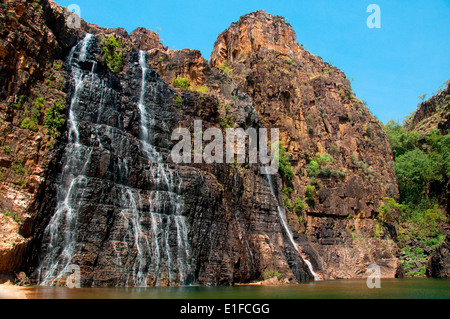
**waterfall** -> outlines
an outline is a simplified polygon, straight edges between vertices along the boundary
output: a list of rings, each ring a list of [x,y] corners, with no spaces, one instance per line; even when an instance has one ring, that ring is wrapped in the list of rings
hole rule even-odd
[[[286,214],[283,210],[281,206],[279,204],[277,199],[277,209],[280,220],[283,227],[287,235],[289,240],[297,252],[304,261],[308,267],[311,273],[314,277],[315,282],[316,281],[320,280],[320,278],[314,271],[311,262],[305,258],[305,257],[300,251],[295,241],[292,233],[288,225]],[[266,176],[270,187],[271,193],[272,195],[276,197],[271,177],[271,175],[266,172]]]
[[[83,173],[87,163],[86,159],[89,158],[88,151],[80,145],[78,126],[78,119],[76,115],[76,110],[80,91],[84,85],[85,73],[73,63],[73,61],[78,49],[78,55],[77,62],[86,60],[89,47],[95,37],[90,34],[86,34],[82,41],[75,46],[71,51],[69,57],[69,61],[74,83],[74,92],[70,103],[70,107],[68,119],[69,134],[65,157],[65,163],[63,167],[59,185],[57,187],[57,204],[56,211],[45,230],[44,236],[49,237],[49,241],[46,254],[38,270],[41,285],[53,285],[66,273],[71,263],[75,244],[76,244],[75,231],[77,227],[77,210],[76,206],[79,190],[86,187],[87,180]]]
[[[150,133],[151,127],[154,123],[149,118],[148,105],[146,105],[146,97],[153,92],[148,88],[147,77],[148,73],[147,54],[143,51],[139,51],[139,62],[142,72],[141,90],[138,104],[138,108],[140,112],[140,135],[143,153],[153,164],[151,171],[151,177],[156,186],[156,190],[152,191],[149,196],[148,201],[150,209],[151,223],[152,252],[153,262],[156,269],[156,281],[161,273],[163,264],[165,264],[170,282],[176,281],[174,270],[178,270],[179,280],[180,284],[189,284],[193,274],[192,273],[191,261],[192,255],[188,239],[189,228],[186,219],[182,214],[184,206],[183,199],[180,195],[183,184],[181,177],[171,169],[163,162],[163,157],[152,144],[150,140]],[[176,249],[174,250],[170,243],[176,241]]]
[[[121,130],[120,125],[111,127],[109,119],[111,112],[116,112],[117,92],[108,84],[109,80],[96,73],[97,64],[93,57],[97,39],[94,35],[87,34],[80,42],[73,47],[67,59],[68,71],[71,75],[71,96],[67,118],[68,138],[62,161],[62,170],[57,182],[56,208],[44,232],[41,250],[41,259],[37,274],[40,285],[62,285],[73,264],[91,267],[88,258],[95,254],[97,261],[109,265],[112,279],[119,285],[147,287],[151,277],[153,285],[186,285],[192,283],[194,276],[191,247],[189,243],[189,226],[185,212],[182,194],[184,182],[177,172],[166,164],[162,155],[151,142],[151,130],[157,123],[151,116],[158,99],[159,84],[150,80],[146,52],[140,52],[138,66],[142,72],[141,86],[137,106],[140,114],[139,131],[140,153],[130,153],[132,134]],[[85,249],[92,242],[86,242],[82,227],[86,227],[86,221],[95,218],[90,204],[104,206],[114,209],[107,214],[114,214],[113,222],[97,250]],[[134,165],[140,165],[144,172],[142,180],[147,179],[152,186],[147,189],[137,189],[130,185]],[[110,177],[103,180],[96,174],[98,157],[106,155],[111,161],[104,166]],[[100,219],[91,221],[95,230],[105,228],[105,220]],[[106,196],[92,197],[93,191],[107,192]],[[89,281],[96,285],[95,277]]]

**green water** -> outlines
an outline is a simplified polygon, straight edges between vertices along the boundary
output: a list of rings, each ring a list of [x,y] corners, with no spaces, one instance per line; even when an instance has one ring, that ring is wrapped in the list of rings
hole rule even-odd
[[[450,279],[411,278],[409,279],[387,279],[381,280],[381,288],[368,289],[365,280],[346,280],[313,282],[297,285],[273,286],[243,286],[221,287],[185,287],[163,288],[86,288],[74,289],[50,287],[38,287],[26,288],[26,297],[30,299],[450,299]]]

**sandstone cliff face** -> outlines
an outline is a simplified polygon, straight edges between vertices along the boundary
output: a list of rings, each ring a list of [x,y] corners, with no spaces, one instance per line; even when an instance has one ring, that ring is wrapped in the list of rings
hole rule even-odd
[[[163,46],[156,33],[140,28],[129,34],[123,29],[105,29],[82,21],[81,31],[66,28],[63,9],[51,1],[43,1],[40,8],[27,1],[8,1],[2,8],[2,19],[14,19],[12,9],[25,8],[16,23],[2,29],[2,69],[8,77],[2,83],[1,113],[9,130],[3,146],[16,146],[2,161],[7,177],[22,171],[27,186],[10,180],[1,183],[2,209],[11,209],[20,218],[21,249],[12,244],[7,254],[18,257],[1,270],[7,272],[25,270],[42,284],[64,285],[72,264],[80,267],[83,286],[130,286],[198,284],[226,284],[259,280],[267,273],[279,272],[291,282],[310,280],[312,275],[301,256],[296,252],[281,224],[277,205],[304,198],[307,183],[316,187],[315,196],[305,211],[288,213],[289,223],[303,254],[325,278],[351,278],[363,276],[368,264],[377,263],[384,267],[384,276],[392,276],[395,271],[395,246],[386,231],[373,235],[378,207],[384,197],[397,197],[397,191],[388,144],[378,122],[354,95],[343,73],[297,46],[294,32],[281,18],[258,12],[245,16],[219,37],[209,63],[195,50],[172,51]],[[276,175],[272,179],[275,195],[258,165],[174,165],[168,155],[175,143],[169,136],[178,127],[192,128],[194,120],[202,119],[204,128],[219,127],[225,117],[234,127],[280,127],[283,142],[292,158],[295,175],[291,182]],[[47,133],[44,115],[47,110],[55,107],[55,102],[66,105],[65,121],[56,134]],[[103,41],[112,35],[121,43],[122,67],[114,73],[105,56]],[[334,158],[327,168],[334,176],[308,176],[306,166],[317,153],[330,153]],[[23,129],[23,119],[44,97],[36,127]],[[187,77],[192,89],[177,89],[171,86],[174,77]],[[28,46],[26,40],[30,30],[46,37],[32,37],[37,45]],[[22,169],[12,161],[16,154],[23,154]],[[283,198],[282,190],[288,186],[294,190],[288,199]],[[19,101],[22,109],[10,111]],[[37,54],[34,49],[43,47],[46,51]]]
[[[418,109],[407,125],[409,130],[414,130],[418,132],[426,133],[432,129],[439,129],[442,135],[448,134],[448,130],[450,129],[450,82],[446,88],[426,101],[420,104]]]
[[[55,103],[64,106],[66,98],[64,90],[65,74],[60,58],[65,56],[77,39],[77,33],[67,28],[58,29],[58,33],[54,32],[65,19],[61,8],[57,6],[52,7],[47,1],[38,6],[33,6],[31,1],[3,1],[0,5],[0,128],[1,135],[0,166],[0,212],[11,217],[3,219],[2,236],[10,238],[14,237],[14,244],[10,246],[8,240],[4,241],[5,245],[2,250],[3,255],[11,256],[2,261],[1,273],[9,273],[23,265],[23,255],[30,240],[31,230],[30,220],[36,213],[32,207],[35,200],[45,194],[39,194],[48,174],[52,161],[58,152],[56,139],[57,131],[50,134],[44,124],[46,111],[54,108]],[[20,228],[20,235],[15,232]]]
[[[297,43],[295,33],[283,18],[271,16],[262,10],[242,17],[219,36],[211,56],[210,65],[228,71],[253,100],[256,109],[266,126],[281,128],[283,144],[292,156],[294,175],[292,181],[285,181],[284,186],[293,188],[293,193],[285,201],[293,205],[296,198],[304,199],[306,185],[315,186],[316,197],[305,211],[290,216],[291,227],[298,236],[298,242],[327,278],[347,278],[363,276],[368,263],[389,263],[391,268],[389,276],[395,271],[395,244],[387,238],[381,239],[374,235],[375,219],[384,197],[397,197],[398,193],[389,143],[380,123],[371,115],[369,110],[353,94],[350,84],[344,73],[306,51]],[[318,154],[331,154],[333,162],[320,172],[308,172],[307,167]]]

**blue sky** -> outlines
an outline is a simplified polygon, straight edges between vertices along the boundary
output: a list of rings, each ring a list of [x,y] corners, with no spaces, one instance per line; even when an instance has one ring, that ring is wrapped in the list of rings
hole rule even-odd
[[[429,98],[450,76],[450,0],[300,0],[285,1],[249,0],[231,0],[214,2],[209,0],[181,1],[101,0],[55,0],[64,7],[74,3],[81,7],[81,17],[90,23],[94,23],[105,27],[124,27],[129,33],[139,26],[158,32],[165,45],[172,49],[199,49],[208,60],[218,34],[225,30],[243,14],[262,9],[272,14],[284,16],[297,33],[297,40],[310,52],[321,57],[344,71],[348,77],[354,78],[352,84],[356,97],[366,101],[373,114],[384,122],[393,119],[399,121],[416,109],[420,100],[417,96],[427,93]],[[370,14],[366,12],[367,6],[373,3],[379,5],[381,12],[381,29],[369,29],[365,23]]]

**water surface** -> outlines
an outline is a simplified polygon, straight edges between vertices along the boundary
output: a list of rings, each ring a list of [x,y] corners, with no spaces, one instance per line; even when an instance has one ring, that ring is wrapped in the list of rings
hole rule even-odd
[[[450,279],[412,278],[406,279],[387,279],[381,280],[381,289],[368,289],[365,280],[344,280],[313,282],[297,285],[271,286],[242,286],[220,287],[202,287],[198,286],[182,287],[130,288],[85,288],[75,289],[52,287],[36,287],[24,288],[26,297],[30,299],[450,299]]]

